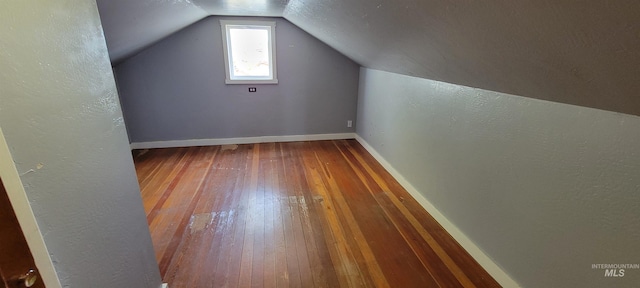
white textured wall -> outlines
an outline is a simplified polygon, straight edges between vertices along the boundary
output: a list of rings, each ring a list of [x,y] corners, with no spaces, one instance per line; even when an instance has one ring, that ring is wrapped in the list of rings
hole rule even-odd
[[[593,263],[640,263],[640,146],[640,117],[532,99],[362,68],[360,75],[357,132],[455,225],[523,287],[636,287],[640,280],[640,270],[627,270],[623,278],[604,278],[604,271],[590,268]]]
[[[22,183],[58,276],[63,287],[160,287],[161,281],[146,221],[105,42],[95,1],[89,0],[69,0],[65,1],[3,1],[0,10],[0,125]]]

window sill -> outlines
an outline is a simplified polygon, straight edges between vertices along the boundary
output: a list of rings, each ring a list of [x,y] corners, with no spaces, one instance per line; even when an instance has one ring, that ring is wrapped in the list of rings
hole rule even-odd
[[[225,84],[230,84],[232,85],[237,84],[278,84],[278,80],[277,79],[267,80],[232,80],[226,79],[225,82]]]

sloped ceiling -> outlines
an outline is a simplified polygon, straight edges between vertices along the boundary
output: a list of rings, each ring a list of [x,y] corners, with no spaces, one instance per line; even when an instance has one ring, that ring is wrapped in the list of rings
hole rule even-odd
[[[288,0],[97,0],[98,6],[109,51],[112,62],[117,63],[139,52],[150,45],[181,29],[194,23],[210,15],[259,16],[266,16],[281,17]]]
[[[280,0],[181,0],[98,0],[106,36],[113,62],[118,62],[154,42],[187,25],[210,15],[282,16],[365,67],[523,96],[632,114],[640,115],[640,15],[640,0],[601,1],[505,0],[492,1],[444,0]]]

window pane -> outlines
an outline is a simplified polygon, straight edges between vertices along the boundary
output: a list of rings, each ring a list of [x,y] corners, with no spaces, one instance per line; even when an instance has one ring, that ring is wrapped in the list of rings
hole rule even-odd
[[[251,76],[270,77],[269,49],[269,32],[265,29],[254,29],[246,28],[240,29],[233,28],[229,29],[231,44],[231,51],[233,67],[232,76]]]

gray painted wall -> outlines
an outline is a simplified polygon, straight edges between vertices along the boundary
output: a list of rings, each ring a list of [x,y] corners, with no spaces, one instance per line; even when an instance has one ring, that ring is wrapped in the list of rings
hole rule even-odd
[[[640,0],[599,1],[513,0],[478,1],[394,0],[323,0],[290,0],[283,14],[286,19],[353,59],[364,67],[529,97],[626,113],[640,115],[640,82],[637,77],[640,73]]]
[[[119,90],[131,142],[247,137],[254,136],[275,136],[354,132],[354,128],[346,128],[346,120],[355,120],[358,85],[359,66],[355,63],[293,25],[281,18],[268,18],[276,20],[277,65],[279,85],[226,85],[219,17],[208,17],[160,42],[115,67]],[[257,93],[248,93],[248,87],[257,87]],[[223,19],[239,19],[229,17]]]
[[[590,268],[593,263],[640,263],[640,251],[637,246],[640,238],[640,173],[640,117],[498,93],[363,68],[360,74],[357,133],[373,147],[452,222],[523,287],[636,287],[640,280],[640,270],[627,270],[623,278],[604,278],[604,271]]]
[[[63,1],[5,1],[0,10],[0,124],[49,252],[63,287],[160,287],[161,281],[142,204],[105,42],[95,1],[85,0]]]
[[[281,16],[349,57],[364,67],[529,97],[626,113],[640,115],[640,97],[636,97],[640,84],[637,78],[640,73],[640,0],[599,1],[513,0],[480,1],[350,0],[251,0],[233,1],[211,0],[136,0],[98,0],[112,59],[116,63],[156,41],[208,15]]]

